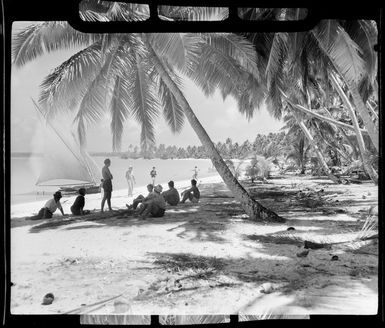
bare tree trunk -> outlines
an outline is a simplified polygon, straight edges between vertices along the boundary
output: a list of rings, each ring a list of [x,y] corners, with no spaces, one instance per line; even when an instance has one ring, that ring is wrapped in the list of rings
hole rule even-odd
[[[227,186],[233,194],[235,198],[239,201],[242,207],[250,218],[257,221],[268,221],[283,222],[286,220],[279,216],[274,212],[266,208],[261,204],[253,199],[247,191],[242,186],[234,176],[219,153],[205,130],[197,118],[183,94],[175,83],[171,78],[153,49],[147,41],[147,45],[150,52],[152,61],[157,68],[163,80],[173,94],[180,105],[183,109],[187,119],[197,135],[209,156],[214,166]]]
[[[359,147],[361,156],[365,170],[368,174],[372,181],[376,184],[378,184],[378,175],[374,168],[369,164],[369,160],[367,154],[365,144],[359,126],[357,118],[355,114],[354,109],[352,105],[347,97],[343,91],[336,78],[332,73],[331,76],[331,81],[333,85],[336,89],[346,106],[351,117],[354,126]],[[377,141],[377,147],[378,145],[378,139]],[[360,99],[362,100],[359,94]]]
[[[301,118],[295,113],[294,114],[294,115],[301,129],[304,133],[309,142],[312,146],[315,151],[323,169],[329,178],[335,183],[341,183],[340,179],[333,175],[330,170],[327,164],[325,159],[310,132]]]

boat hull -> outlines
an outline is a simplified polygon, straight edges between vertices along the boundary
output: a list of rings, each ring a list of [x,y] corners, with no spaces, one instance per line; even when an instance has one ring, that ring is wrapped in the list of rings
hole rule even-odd
[[[100,190],[100,186],[95,185],[89,186],[78,185],[76,186],[60,187],[59,190],[60,192],[61,190],[62,194],[76,194],[80,188],[84,188],[86,190],[86,194],[89,194],[100,193],[101,189]]]

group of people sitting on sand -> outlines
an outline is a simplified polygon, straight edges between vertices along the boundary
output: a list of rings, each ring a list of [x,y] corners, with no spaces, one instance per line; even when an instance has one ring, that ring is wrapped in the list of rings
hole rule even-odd
[[[163,188],[161,185],[153,186],[153,184],[147,184],[148,195],[146,196],[140,195],[133,200],[133,204],[131,205],[126,204],[127,208],[134,211],[134,215],[139,216],[143,219],[151,215],[153,217],[163,217],[166,209],[166,204],[172,206],[176,206],[180,203],[185,203],[186,199],[194,203],[198,203],[200,196],[200,192],[197,186],[197,181],[193,178],[191,181],[191,187],[181,193],[182,199],[181,201],[178,191],[174,186],[173,180],[168,182],[169,189],[163,192],[162,193]]]
[[[156,217],[163,217],[166,209],[166,205],[175,206],[188,200],[189,200],[193,203],[198,203],[200,196],[200,192],[196,185],[197,185],[197,181],[194,179],[191,180],[191,187],[181,193],[182,199],[181,201],[179,194],[172,181],[168,182],[169,190],[162,192],[163,189],[161,185],[154,186],[151,184],[147,185],[148,195],[146,196],[140,195],[133,200],[133,204],[131,205],[126,204],[129,210],[133,211],[134,216],[138,216],[143,219],[149,216]],[[63,216],[65,216],[60,200],[62,197],[61,191],[54,192],[53,198],[47,201],[43,208],[41,208],[37,215],[29,219],[34,220],[48,218],[52,218],[53,213],[58,209],[60,210]],[[74,216],[89,214],[90,210],[84,210],[86,189],[80,188],[78,192],[79,194],[70,209]],[[110,197],[103,197],[104,200],[110,201]],[[112,191],[106,191],[110,195]]]
[[[60,200],[62,197],[61,191],[58,191],[53,194],[53,198],[47,201],[43,208],[41,208],[37,215],[30,218],[30,219],[36,219],[52,218],[54,212],[59,209],[63,216],[65,216]],[[86,189],[81,187],[78,191],[79,194],[76,198],[73,204],[70,208],[73,215],[83,215],[91,213],[89,210],[84,210]]]

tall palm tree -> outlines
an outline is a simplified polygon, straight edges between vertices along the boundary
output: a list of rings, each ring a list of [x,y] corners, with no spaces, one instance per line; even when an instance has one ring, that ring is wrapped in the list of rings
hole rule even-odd
[[[105,34],[85,35],[74,30],[64,22],[46,22],[34,24],[18,33],[14,39],[13,57],[15,65],[21,66],[48,51],[77,46],[83,46],[82,50],[73,55],[44,80],[41,86],[42,90],[39,100],[46,110],[47,119],[51,119],[60,110],[75,110],[75,120],[80,141],[85,142],[86,126],[101,120],[106,110],[111,113],[111,129],[113,136],[113,149],[119,149],[123,128],[123,122],[131,116],[141,123],[141,145],[144,150],[151,148],[155,140],[153,125],[161,107],[168,124],[175,134],[181,130],[185,117],[197,134],[218,172],[250,218],[257,220],[283,221],[283,219],[254,200],[235,178],[218,152],[209,136],[195,115],[181,90],[182,84],[178,72],[185,74],[196,82],[207,95],[211,94],[219,87],[224,97],[230,94],[238,100],[239,110],[250,116],[262,101],[262,90],[253,46],[242,37],[230,34],[202,34],[180,33],[148,34],[139,33],[103,35]],[[81,12],[83,17],[92,19],[109,20],[115,17],[122,19],[142,19],[147,14],[143,11],[133,11],[129,5],[120,3],[105,3],[94,7],[89,0]]]
[[[298,108],[302,110],[306,105],[310,110],[308,93],[309,89],[315,89],[317,82],[317,75],[312,74],[312,69],[316,68],[320,71],[319,75],[326,81],[333,82],[333,74],[339,75],[346,85],[356,106],[374,146],[378,149],[378,129],[373,121],[367,118],[367,109],[359,108],[368,98],[375,88],[376,57],[373,53],[373,45],[376,33],[375,27],[371,22],[357,21],[350,23],[335,21],[323,21],[313,31],[297,33],[276,33],[272,35],[264,35],[264,38],[259,35],[248,35],[249,39],[262,44],[259,48],[265,53],[266,69],[266,80],[268,93],[267,102],[275,117],[280,117],[283,108],[288,108],[285,104],[289,102],[289,108]],[[361,154],[366,170],[374,182],[377,183],[377,174],[368,164],[368,156],[363,145],[359,125],[349,126],[356,131]],[[300,16],[301,9],[286,9],[282,14],[294,18]],[[327,86],[324,97],[328,98],[329,86]],[[301,124],[306,135],[312,138],[310,134],[305,131],[306,127]],[[271,12],[275,15],[282,15],[281,11]],[[349,110],[351,116],[354,123],[353,111]],[[329,117],[323,118],[332,122]],[[287,81],[288,75],[292,81]]]
[[[304,133],[300,133],[298,137],[298,134],[291,145],[291,150],[288,155],[287,153],[286,160],[291,159],[292,159],[296,162],[297,166],[301,169],[300,174],[305,174],[306,164],[308,157],[309,150],[310,148],[306,141],[307,140],[303,134]]]

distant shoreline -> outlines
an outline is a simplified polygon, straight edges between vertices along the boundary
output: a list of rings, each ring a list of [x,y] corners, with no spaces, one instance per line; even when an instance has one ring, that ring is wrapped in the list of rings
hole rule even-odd
[[[11,152],[11,158],[20,158],[39,157],[43,157],[44,153],[38,153],[18,152]],[[121,157],[122,155],[123,154],[117,153],[105,153],[93,152],[89,152],[90,157],[91,156],[110,157]],[[197,160],[206,160],[211,158],[165,158],[155,157],[153,158],[148,158],[148,160],[156,159],[171,160],[192,160],[190,159]],[[129,157],[127,158],[121,158],[124,159],[131,160],[142,159],[146,159],[142,157],[136,158],[138,157]]]

